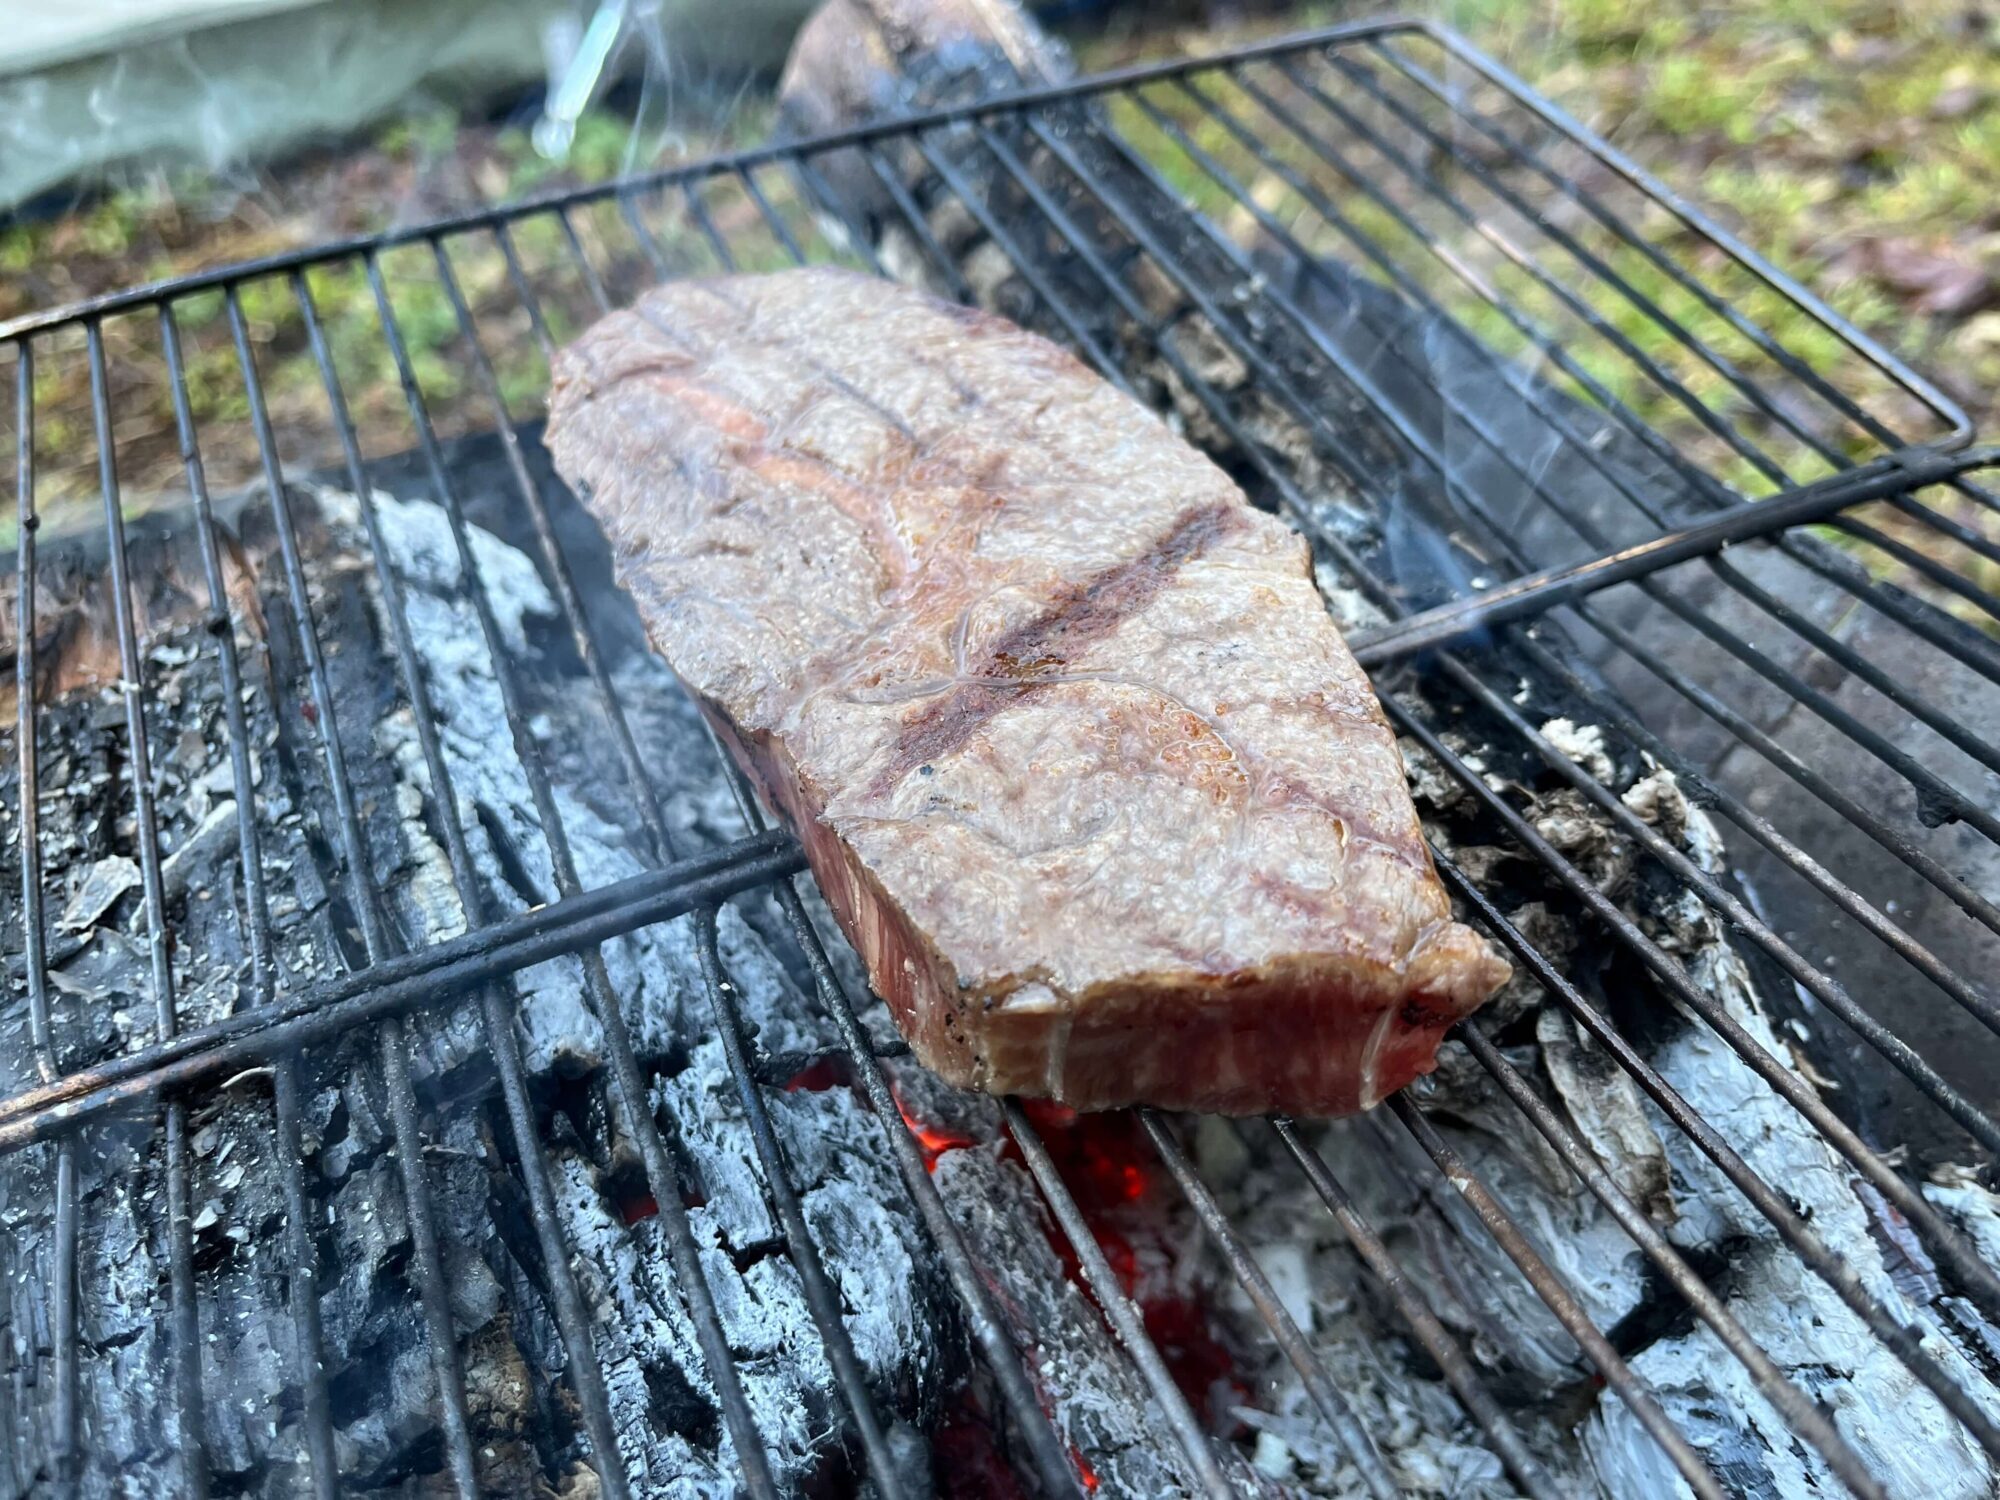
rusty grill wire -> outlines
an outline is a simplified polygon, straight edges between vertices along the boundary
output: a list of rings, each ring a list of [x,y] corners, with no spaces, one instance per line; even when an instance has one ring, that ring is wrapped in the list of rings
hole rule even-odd
[[[373,1027],[407,1197],[418,1309],[430,1326],[448,1476],[467,1495],[476,1465],[404,1033],[445,998],[476,993],[545,1264],[569,1381],[606,1494],[629,1493],[511,1029],[508,976],[562,953],[577,954],[604,1023],[617,1096],[748,1488],[777,1493],[685,1220],[674,1147],[656,1127],[599,943],[656,920],[694,912],[709,1003],[796,1272],[878,1493],[904,1493],[764,1103],[717,944],[714,915],[732,893],[774,888],[856,1077],[890,1142],[985,1363],[1050,1494],[1078,1481],[794,885],[803,859],[735,783],[748,833],[721,849],[675,848],[650,769],[623,714],[515,424],[536,414],[555,345],[654,277],[826,260],[879,269],[875,238],[829,180],[855,170],[879,184],[895,226],[945,284],[971,297],[930,210],[956,197],[1034,294],[1032,314],[1129,390],[1133,351],[1107,340],[1108,308],[1142,335],[1258,473],[1268,496],[1357,583],[1390,622],[1352,638],[1399,732],[1427,752],[1661,987],[1699,1017],[1904,1218],[1965,1296],[2000,1319],[2000,1276],[1786,1061],[1771,1054],[1449,742],[1400,682],[1413,659],[1480,708],[1909,1083],[1976,1148],[2000,1151],[2000,1125],[1897,1030],[1911,1006],[1957,1005],[2000,1033],[2000,1004],[1761,810],[1747,786],[1793,782],[1958,911],[1967,923],[2000,934],[2000,908],[1959,871],[1939,826],[2000,843],[2000,815],[1978,789],[2000,753],[1933,701],[1733,567],[1724,548],[1754,541],[1988,686],[2000,683],[1993,500],[1969,475],[1991,461],[1952,402],[1824,305],[1450,33],[1400,22],[1337,29],[1215,59],[1132,70],[137,288],[7,326],[22,579],[34,579],[39,494],[93,496],[112,567],[129,773],[157,1019],[151,1046],[82,1072],[65,1073],[54,1048],[38,809],[34,588],[20,590],[17,738],[27,999],[39,1085],[0,1103],[0,1151],[53,1141],[57,1251],[50,1348],[60,1482],[74,1482],[81,1444],[75,1150],[83,1127],[157,1098],[167,1217],[178,1483],[204,1489],[200,1309],[190,1247],[187,1101],[255,1064],[270,1067],[306,1439],[316,1493],[340,1487],[315,1293],[294,1058],[316,1040]],[[500,917],[484,907],[373,505],[363,505],[403,689],[412,710],[469,930],[413,951],[387,919],[361,855],[348,757],[369,753],[333,711],[285,479],[328,456],[368,495],[366,454],[406,449],[413,433],[466,577],[552,859],[561,898],[539,911]],[[192,501],[222,678],[254,1003],[224,1021],[181,1029],[147,744],[145,666],[134,634],[120,477]],[[210,486],[263,480],[317,703],[331,833],[366,960],[349,971],[281,982],[274,953],[233,622]],[[467,430],[497,432],[564,618],[617,742],[655,863],[649,872],[606,888],[580,880],[441,443]],[[1350,380],[1355,409],[1505,578],[1453,598],[1409,597],[1326,524],[1284,457],[1258,438],[1135,290],[1142,274],[1176,289],[1247,371],[1251,387],[1326,438],[1357,492],[1399,503],[1372,454],[1346,451],[1246,320],[1195,267],[1221,262]],[[1664,509],[1608,463],[1598,467],[1627,504],[1615,529],[1575,508],[1450,388],[1438,392],[1462,446],[1444,451],[1387,389],[1316,327],[1305,283],[1269,280],[1247,247],[1280,247],[1309,270],[1330,260],[1434,313],[1452,359],[1510,387],[1559,431],[1613,427],[1656,460],[1687,499]],[[1908,994],[1857,996],[1543,735],[1481,652],[1502,639],[1670,770],[1731,835],[1759,846],[1907,965]],[[1984,1449],[2000,1461],[2000,1429],[1742,1154],[1443,850],[1438,868],[1473,920],[1505,947]],[[1463,1048],[1747,1372],[1798,1437],[1858,1496],[1884,1485],[1477,1024],[1449,1044]],[[1387,1106],[1698,1495],[1725,1488],[1506,1207],[1405,1095]],[[1526,1493],[1553,1484],[1345,1184],[1289,1121],[1272,1121],[1283,1143],[1508,1471]],[[1142,1127],[1371,1492],[1395,1493],[1394,1478],[1169,1123],[1140,1111]],[[1230,1489],[1207,1437],[1026,1115],[1006,1117],[1085,1281],[1210,1494]],[[1685,652],[1718,651],[1890,770],[1905,792],[1896,806],[1866,802],[1685,669]],[[1755,763],[1732,780],[1706,774],[1576,661],[1565,640],[1588,636]],[[1758,616],[1765,640],[1790,633],[1909,726],[1894,733],[1677,590],[1705,570]],[[178,452],[138,457],[120,473],[120,396],[148,377],[171,390]],[[1460,459],[1467,445],[1525,486],[1561,540],[1529,549],[1507,518],[1490,515]],[[88,414],[37,411],[38,369],[86,363]],[[242,406],[198,419],[188,372],[220,361]],[[218,426],[248,427],[249,473],[207,473]],[[409,339],[414,314],[450,321],[448,366],[427,361]],[[1130,201],[1134,182],[1186,204],[1180,235]]]

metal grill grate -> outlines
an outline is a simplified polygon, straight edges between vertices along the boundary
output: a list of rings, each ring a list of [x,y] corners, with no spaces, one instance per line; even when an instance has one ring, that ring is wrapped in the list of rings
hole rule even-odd
[[[1287,40],[1230,57],[1136,70],[318,248],[36,314],[0,330],[12,366],[21,578],[37,577],[38,507],[100,506],[114,605],[124,764],[155,1021],[152,1041],[123,1055],[67,1069],[51,1018],[50,924],[38,824],[42,702],[35,588],[20,589],[17,684],[23,977],[38,1082],[0,1102],[0,1151],[54,1152],[51,1321],[15,1377],[51,1380],[52,1474],[75,1483],[87,1440],[78,1403],[77,1151],[93,1130],[155,1119],[166,1194],[179,1483],[204,1489],[200,1278],[191,1251],[189,1108],[247,1071],[269,1068],[275,1155],[286,1171],[288,1315],[311,1358],[297,1375],[313,1486],[342,1484],[315,1279],[323,1274],[300,1162],[299,1056],[372,1026],[408,1212],[416,1311],[428,1322],[445,1442],[441,1466],[464,1494],[480,1470],[432,1205],[410,1035],[447,1001],[476,996],[590,1458],[607,1493],[630,1491],[514,1030],[511,977],[556,954],[580,954],[640,1163],[745,1483],[777,1494],[600,944],[694,912],[714,1025],[796,1270],[868,1472],[881,1495],[905,1492],[798,1190],[716,940],[716,907],[771,887],[1025,1446],[1051,1494],[1077,1487],[1020,1349],[898,1110],[857,1001],[845,988],[794,885],[797,848],[738,789],[744,836],[720,848],[682,847],[664,807],[678,768],[650,766],[608,669],[520,425],[535,415],[559,341],[655,277],[834,260],[928,278],[1068,340],[1111,381],[1154,397],[1171,390],[1183,418],[1312,539],[1327,576],[1373,605],[1351,634],[1385,709],[1626,969],[1679,1002],[1826,1141],[1951,1288],[1969,1327],[2000,1317],[2000,1271],[1875,1143],[1882,1128],[1926,1130],[1936,1159],[1990,1161],[2000,1006],[1977,965],[1999,927],[2000,752],[1985,729],[2000,676],[1994,499],[1967,477],[1997,455],[1971,448],[1964,415],[1816,299],[1449,33],[1386,22]],[[383,907],[352,768],[378,750],[339,717],[288,480],[326,465],[370,495],[370,465],[412,441],[450,523],[559,898],[534,911],[487,910],[395,572],[373,506],[360,509],[464,934],[414,947]],[[121,494],[191,499],[227,716],[248,1004],[198,1025],[182,1024],[150,744],[147,663],[140,651]],[[300,972],[274,950],[268,880],[222,527],[210,498],[262,481],[326,791],[326,855],[357,926],[347,961]],[[649,872],[606,885],[579,872],[523,692],[526,669],[480,579],[479,553],[445,450],[462,433],[493,430],[656,861]],[[2000,1462],[1999,1395],[1848,1265],[1730,1121],[1703,1115],[1652,1065],[1618,1009],[1512,921],[1464,851],[1439,848],[1441,873],[1481,924],[1946,1411],[1964,1439]],[[1871,1120],[1837,1108],[1536,822],[1519,785],[1467,747],[1502,745],[1570,790],[1631,847],[1650,875],[1701,902],[1857,1058],[1850,1076],[1884,1092]],[[1727,1268],[1697,1267],[1477,1021],[1455,1033],[1557,1158],[1739,1362],[1794,1434],[1855,1494],[1886,1492],[1797,1372],[1781,1369],[1731,1307]],[[1732,1481],[1680,1430],[1530,1231],[1454,1149],[1418,1097],[1387,1107],[1696,1494],[1723,1494]],[[1281,1141],[1523,1492],[1555,1488],[1511,1416],[1308,1135],[1287,1120]],[[1666,767],[1787,901],[1782,921],[1648,818],[1524,706],[1528,681],[1552,684],[1620,743]],[[1372,1494],[1396,1482],[1184,1145],[1176,1123],[1144,1110],[1142,1127]],[[1183,1449],[1190,1484],[1228,1494],[1229,1480],[1026,1113],[1006,1119],[1084,1278]],[[147,390],[166,390],[179,444],[157,452],[125,436],[120,418]],[[1880,958],[1867,988],[1842,984],[1820,947],[1836,928]],[[88,366],[88,410],[37,403],[51,369]],[[959,242],[939,228],[946,203],[963,210]]]

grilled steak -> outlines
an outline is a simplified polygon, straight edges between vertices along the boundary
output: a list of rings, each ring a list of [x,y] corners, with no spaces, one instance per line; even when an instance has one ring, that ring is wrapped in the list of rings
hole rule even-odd
[[[1441,1033],[1504,982],[1508,966],[1452,916],[1422,840],[1392,732],[1316,593],[1303,539],[1254,507],[1219,469],[1058,347],[1001,320],[846,271],[811,270],[665,285],[596,325],[557,361],[548,436],[558,465],[601,520],[655,642],[699,699],[767,802],[801,834],[822,888],[920,1059],[953,1082],[1096,1108],[1141,1101],[1176,1108],[1336,1115],[1367,1108],[1430,1068]]]

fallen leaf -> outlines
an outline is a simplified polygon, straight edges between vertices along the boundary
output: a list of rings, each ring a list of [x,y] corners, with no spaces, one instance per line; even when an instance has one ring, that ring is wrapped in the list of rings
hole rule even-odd
[[[1896,291],[1911,298],[1914,310],[1932,315],[1949,316],[1967,313],[1985,304],[1996,290],[1993,270],[1950,241],[1926,241],[1909,236],[1864,240],[1857,246],[1859,267],[1870,271]]]

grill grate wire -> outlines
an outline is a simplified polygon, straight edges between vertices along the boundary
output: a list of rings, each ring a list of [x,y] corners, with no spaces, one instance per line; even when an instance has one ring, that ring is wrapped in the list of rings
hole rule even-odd
[[[1963,413],[1918,375],[1450,33],[1402,22],[1347,27],[1222,58],[1127,71],[56,308],[0,329],[16,360],[18,569],[37,569],[35,351],[59,358],[79,330],[90,367],[91,427],[109,544],[156,1013],[154,1044],[88,1073],[62,1074],[52,1047],[38,826],[35,595],[20,590],[21,880],[37,1087],[0,1103],[0,1150],[56,1140],[54,1349],[59,1480],[73,1483],[79,1459],[75,1131],[115,1110],[157,1098],[169,1190],[170,1276],[181,1489],[203,1492],[195,1272],[188,1251],[185,1100],[252,1059],[272,1067],[273,1126],[290,1211],[285,1248],[303,1369],[304,1425],[316,1494],[337,1492],[293,1058],[308,1043],[363,1020],[376,1034],[433,1347],[449,1474],[462,1494],[477,1491],[461,1364],[429,1204],[407,1029],[448,994],[476,991],[545,1261],[571,1382],[606,1494],[629,1494],[510,1021],[506,976],[555,952],[577,953],[604,1026],[622,1119],[660,1207],[681,1292],[750,1492],[777,1494],[681,1205],[677,1158],[645,1107],[645,1082],[597,943],[668,915],[693,912],[707,997],[780,1226],[871,1477],[885,1495],[904,1492],[765,1107],[713,914],[729,895],[770,883],[1028,1456],[1051,1494],[1077,1481],[795,887],[798,858],[730,773],[751,835],[721,852],[677,850],[455,263],[498,254],[529,338],[545,362],[560,340],[545,297],[552,277],[582,289],[584,309],[609,310],[636,270],[668,275],[839,258],[883,268],[830,182],[836,160],[858,162],[885,194],[900,227],[945,285],[973,297],[905,174],[919,161],[932,196],[957,200],[1012,264],[1038,311],[1111,382],[1132,391],[1100,309],[1117,309],[1303,528],[1392,622],[1354,640],[1402,734],[1414,740],[1629,954],[1697,1015],[1913,1226],[1988,1316],[2000,1317],[2000,1276],[1867,1141],[1488,783],[1387,670],[1423,651],[1431,666],[1990,1152],[2000,1127],[1899,1033],[1548,739],[1481,667],[1478,646],[1504,638],[1945,996],[2000,1033],[2000,1008],[1979,985],[1716,779],[1584,672],[1546,627],[1582,628],[1865,835],[1974,922],[2000,934],[2000,909],[1893,814],[1864,805],[1735,706],[1718,698],[1590,593],[1551,589],[1514,617],[1448,604],[1429,636],[1398,632],[1420,610],[1330,526],[1283,462],[1149,311],[1133,269],[1143,263],[1247,368],[1254,387],[1313,430],[1352,486],[1385,508],[1398,499],[1203,269],[1218,260],[1260,282],[1258,267],[1213,208],[1186,218],[1187,239],[1171,240],[1133,189],[1164,202],[1203,197],[1111,126],[1128,117],[1171,144],[1196,183],[1320,280],[1327,242],[1434,318],[1456,357],[1502,383],[1573,446],[1629,511],[1619,530],[1575,508],[1472,404],[1438,392],[1460,432],[1568,531],[1577,566],[1778,493],[1762,538],[1813,576],[1993,685],[2000,659],[1990,636],[1965,627],[1958,610],[2000,621],[2000,599],[1905,538],[1916,533],[1991,558],[1993,543],[1942,506],[1990,512]],[[105,320],[152,311],[157,317],[224,685],[254,1005],[240,1016],[182,1031],[168,958]],[[219,289],[317,704],[334,831],[366,962],[280,993],[229,604],[177,312]],[[385,918],[369,865],[243,287],[286,288],[371,542],[401,683],[413,710],[467,936],[413,953]],[[364,443],[309,278],[358,269],[438,503],[451,530],[546,839],[561,898],[546,912],[500,919],[485,908],[365,474]],[[658,868],[618,889],[592,890],[579,877],[383,261],[397,250],[426,252],[467,358],[482,424],[498,433],[551,587],[610,727]],[[2000,753],[1917,689],[1805,617],[1723,555],[1724,540],[1596,587],[1641,596],[1887,767],[1908,787],[1926,826],[1944,819],[2000,844],[1996,815],[1942,768],[1942,758],[1896,742],[1674,587],[1695,566],[1987,772]],[[2000,1428],[1814,1229],[1444,850],[1434,850],[1444,880],[1484,926],[1722,1173],[1801,1259],[1994,1457]],[[1854,1494],[1886,1491],[1811,1399],[1751,1336],[1581,1141],[1477,1028],[1455,1038],[1750,1374],[1758,1389]],[[1698,1494],[1725,1493],[1522,1227],[1407,1096],[1390,1102],[1398,1130],[1463,1197],[1584,1355]],[[1289,1120],[1272,1123],[1515,1481],[1531,1495],[1555,1492],[1551,1478],[1331,1166]],[[1261,283],[1258,296],[1349,383],[1398,454],[1516,578],[1549,560],[1528,553],[1381,379],[1326,334],[1297,293]],[[1007,1119],[1084,1276],[1209,1494],[1229,1492],[1202,1431],[1026,1115]],[[1164,1122],[1140,1123],[1373,1494],[1395,1491],[1384,1461]],[[1634,216],[1664,216],[1812,323],[1837,354],[1810,361],[1661,247]],[[1887,583],[1784,517],[1802,482],[1851,477],[1869,448],[1909,468],[1881,485],[1901,533],[1839,489],[1814,518],[1908,585]],[[1670,513],[1589,440],[1586,412],[1650,453],[1689,498],[1689,514]],[[1501,329],[1587,401],[1530,380],[1473,326]],[[1643,379],[1616,383],[1566,328],[1584,330]],[[1554,152],[1632,190],[1638,209],[1617,208]],[[560,259],[538,277],[521,240],[552,228]],[[1241,175],[1284,185],[1299,213],[1287,221]],[[1588,274],[1569,280],[1544,264],[1520,225]],[[693,232],[669,245],[647,218],[675,212]],[[1468,233],[1496,258],[1481,266],[1441,223]],[[1079,140],[1078,101],[1125,107],[1092,117]],[[1465,182],[1512,211],[1496,216],[1466,199]],[[1823,372],[1865,371],[1868,396]],[[1516,169],[1561,202],[1529,200]],[[1525,115],[1540,145],[1495,113]]]

